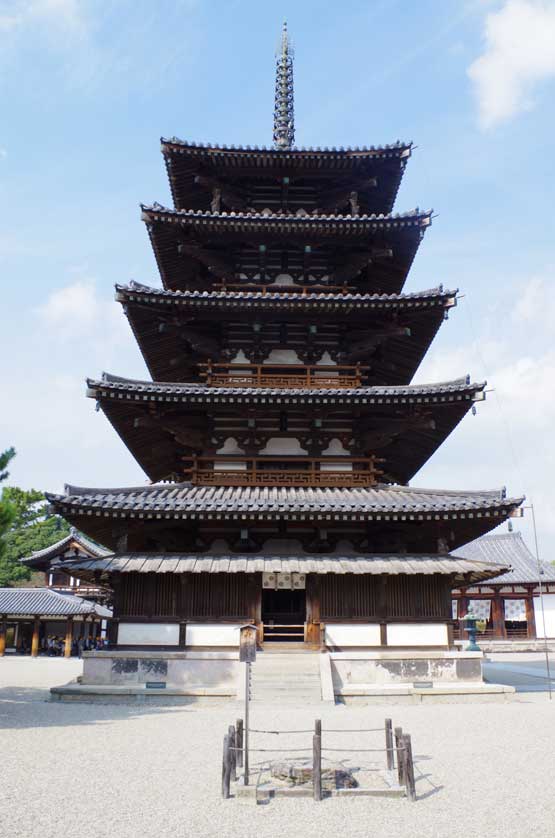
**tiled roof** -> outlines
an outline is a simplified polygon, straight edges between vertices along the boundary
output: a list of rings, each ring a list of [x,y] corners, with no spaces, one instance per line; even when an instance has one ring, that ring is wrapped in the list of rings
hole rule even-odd
[[[144,220],[187,225],[193,228],[211,231],[231,228],[236,232],[244,231],[267,230],[280,233],[313,231],[317,228],[319,233],[328,232],[362,236],[379,229],[425,228],[431,224],[432,210],[422,212],[417,209],[402,213],[391,214],[361,215],[356,216],[337,214],[300,215],[280,213],[240,212],[216,212],[196,210],[174,210],[155,203],[151,205],[141,205]]]
[[[486,383],[471,383],[467,377],[441,383],[401,386],[374,386],[349,389],[316,388],[278,388],[212,387],[203,384],[139,381],[104,373],[101,380],[87,379],[88,394],[95,398],[105,393],[134,394],[141,398],[152,397],[156,399],[163,397],[174,401],[178,398],[188,401],[215,403],[222,400],[239,399],[246,403],[263,404],[270,398],[292,405],[311,401],[349,405],[362,404],[386,404],[396,401],[414,400],[420,403],[439,401],[459,401],[465,398],[479,398],[478,394],[483,393]]]
[[[246,155],[253,157],[260,155],[269,156],[276,159],[283,159],[292,160],[297,158],[318,157],[336,157],[358,159],[363,156],[376,157],[408,157],[412,146],[410,142],[397,141],[391,144],[356,147],[296,147],[292,149],[283,150],[264,146],[241,146],[233,145],[189,142],[174,136],[170,138],[161,138],[162,150],[170,152],[182,150],[191,155],[195,154],[199,156],[213,155],[232,156]]]
[[[66,495],[47,494],[47,498],[56,510],[69,514],[102,515],[151,518],[232,518],[243,513],[250,516],[268,518],[310,519],[326,513],[336,516],[340,520],[419,520],[458,517],[479,517],[483,513],[496,515],[501,510],[506,511],[519,506],[523,498],[507,499],[504,489],[489,491],[430,490],[403,486],[392,486],[372,488],[295,488],[273,487],[204,487],[183,483],[168,483],[141,487],[101,489],[66,486]]]
[[[498,562],[512,569],[508,572],[503,574],[489,581],[499,584],[538,583],[538,562],[525,543],[520,532],[511,533],[500,533],[483,536],[457,549],[457,554],[467,559],[479,561]],[[555,582],[555,566],[543,561],[540,565],[542,582]]]
[[[204,307],[225,305],[231,307],[254,307],[270,306],[277,308],[292,307],[309,309],[329,306],[349,308],[354,307],[371,309],[408,308],[426,307],[437,304],[448,307],[456,304],[456,296],[459,290],[444,290],[442,286],[417,292],[397,294],[333,293],[319,292],[304,294],[293,286],[290,291],[272,291],[271,284],[265,292],[249,290],[239,291],[174,291],[162,288],[154,288],[132,282],[127,285],[116,285],[116,298],[122,301],[140,299],[141,302],[164,302],[170,304]]]
[[[0,588],[0,614],[15,615],[60,616],[95,615],[108,618],[112,616],[112,611],[97,604],[73,595],[64,595],[50,589],[42,588],[27,589],[23,588]]]
[[[225,553],[217,555],[143,552],[123,553],[104,559],[88,561],[83,559],[72,562],[73,572],[86,572],[193,573],[229,573],[284,572],[289,573],[344,574],[433,575],[437,574],[454,575],[457,581],[469,583],[485,580],[504,569],[503,565],[487,563],[482,561],[462,559],[451,555],[390,554],[376,555],[362,555],[346,550],[327,554],[305,554],[281,555],[270,552],[262,555]]]
[[[32,567],[36,561],[40,563],[47,559],[54,558],[62,554],[73,544],[77,544],[80,549],[85,553],[95,557],[102,557],[110,555],[110,551],[103,548],[88,539],[74,528],[72,527],[70,533],[66,536],[53,544],[41,550],[33,551],[30,556],[20,559],[21,563],[26,564]]]

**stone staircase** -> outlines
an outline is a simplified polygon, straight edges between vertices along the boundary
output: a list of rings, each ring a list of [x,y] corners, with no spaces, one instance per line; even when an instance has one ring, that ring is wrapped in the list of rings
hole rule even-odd
[[[273,703],[308,704],[321,702],[320,661],[318,652],[303,651],[301,654],[286,650],[257,652],[256,661],[251,668],[251,700],[259,702]]]

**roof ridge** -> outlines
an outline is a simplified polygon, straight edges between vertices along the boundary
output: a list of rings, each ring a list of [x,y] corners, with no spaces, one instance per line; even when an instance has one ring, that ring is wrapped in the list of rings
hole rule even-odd
[[[194,142],[181,139],[174,136],[170,138],[160,137],[161,145],[177,145],[186,148],[220,152],[224,151],[229,152],[237,151],[244,152],[264,152],[281,156],[284,152],[271,146],[243,145]],[[414,146],[413,141],[404,141],[398,140],[394,143],[381,145],[337,147],[320,146],[296,147],[286,150],[287,154],[301,155],[303,153],[344,153],[346,157],[351,152],[361,152],[390,151],[410,149]]]
[[[284,213],[246,212],[225,211],[215,212],[208,210],[180,209],[170,208],[156,202],[152,205],[140,203],[142,213],[152,212],[190,218],[250,220],[273,220],[305,222],[328,221],[344,221],[348,223],[356,223],[362,221],[372,221],[379,220],[390,221],[414,218],[430,218],[433,213],[433,209],[423,211],[417,208],[401,213],[378,213],[354,215],[342,214],[305,214],[301,215]]]

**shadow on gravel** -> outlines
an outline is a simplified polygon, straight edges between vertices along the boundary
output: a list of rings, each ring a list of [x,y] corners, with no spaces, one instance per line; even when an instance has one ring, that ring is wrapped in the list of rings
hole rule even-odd
[[[147,715],[158,715],[191,709],[190,705],[199,703],[195,697],[188,698],[178,704],[120,703],[72,701],[65,702],[51,701],[49,690],[25,687],[2,687],[0,691],[0,729],[17,729],[41,727],[53,727],[86,725],[100,722],[115,721]]]

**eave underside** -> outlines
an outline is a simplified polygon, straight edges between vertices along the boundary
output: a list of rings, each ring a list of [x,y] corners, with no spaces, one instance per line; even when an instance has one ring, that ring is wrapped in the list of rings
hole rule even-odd
[[[224,361],[241,349],[255,358],[268,357],[273,350],[290,349],[304,356],[309,351],[312,362],[317,362],[326,352],[339,363],[359,363],[369,366],[366,382],[371,385],[409,383],[443,322],[446,313],[456,300],[455,291],[387,300],[360,295],[359,299],[345,300],[336,294],[331,301],[319,294],[312,300],[299,294],[250,295],[241,293],[192,295],[167,292],[160,294],[118,287],[117,299],[124,305],[129,322],[151,375],[157,381],[200,381],[198,364],[210,357],[214,362]],[[254,318],[261,326],[255,335],[252,327]]]
[[[378,456],[384,460],[380,467],[387,481],[404,484],[409,481],[441,445],[472,406],[473,401],[485,385],[468,385],[454,382],[451,389],[404,388],[396,395],[394,388],[364,389],[343,392],[282,390],[276,392],[168,385],[166,394],[147,383],[101,382],[89,382],[89,395],[96,400],[120,437],[151,480],[173,479],[183,473],[183,460],[191,455],[212,456],[231,437],[252,455],[257,445],[248,439],[258,439],[258,449],[263,449],[269,440],[278,438],[305,441],[319,439],[314,456],[320,456],[334,439],[339,439],[352,456]],[[288,416],[287,433],[282,426],[284,408]],[[317,417],[322,424],[316,432],[312,424]],[[249,431],[246,418],[254,420],[255,426]]]
[[[390,217],[346,218],[341,216],[299,218],[260,215],[234,217],[228,214],[174,212],[161,207],[143,207],[143,219],[146,223],[164,287],[173,290],[207,290],[223,279],[232,282],[243,276],[250,281],[262,275],[265,283],[274,281],[279,275],[290,275],[300,285],[325,281],[331,285],[355,285],[360,291],[380,293],[401,293],[424,231],[431,221],[431,213]]]
[[[226,207],[230,209],[243,209],[248,206],[255,206],[269,196],[284,205],[295,208],[302,196],[304,208],[341,206],[345,204],[351,191],[356,191],[362,211],[372,213],[391,212],[410,152],[410,145],[406,144],[372,152],[312,152],[292,151],[286,154],[269,150],[258,151],[243,149],[230,150],[214,149],[162,141],[162,149],[175,207],[179,209],[210,210],[214,189],[219,189]]]

